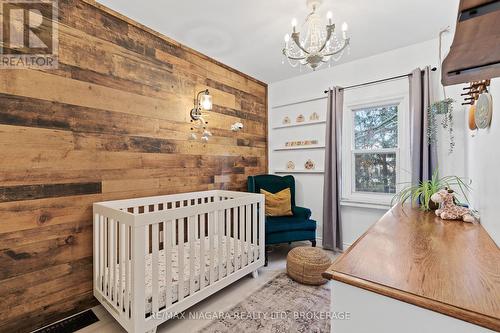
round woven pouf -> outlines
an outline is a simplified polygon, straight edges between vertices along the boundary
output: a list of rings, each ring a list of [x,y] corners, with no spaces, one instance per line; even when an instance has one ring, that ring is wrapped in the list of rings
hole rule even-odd
[[[313,247],[297,247],[288,252],[287,259],[287,273],[290,278],[300,283],[312,285],[320,285],[326,283],[328,280],[322,277],[322,273],[326,271],[332,263],[326,252],[321,249]]]

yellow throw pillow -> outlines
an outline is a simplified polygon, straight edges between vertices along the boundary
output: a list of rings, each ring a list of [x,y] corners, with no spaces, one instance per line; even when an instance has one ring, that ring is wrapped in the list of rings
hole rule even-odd
[[[260,193],[265,195],[265,216],[289,216],[293,215],[291,207],[291,192],[289,187],[283,190],[274,194],[261,189]]]

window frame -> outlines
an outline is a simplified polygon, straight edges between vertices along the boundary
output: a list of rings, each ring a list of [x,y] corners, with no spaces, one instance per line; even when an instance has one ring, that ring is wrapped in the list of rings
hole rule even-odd
[[[355,190],[355,155],[362,153],[396,153],[396,193],[403,187],[405,183],[411,181],[411,169],[409,151],[410,153],[409,100],[408,92],[403,92],[395,95],[372,98],[368,99],[344,106],[343,128],[342,139],[342,191],[341,204],[348,205],[361,205],[390,207],[394,193],[363,192]],[[354,116],[355,112],[365,109],[386,106],[397,105],[398,113],[398,142],[396,148],[368,149],[356,149],[355,145]]]

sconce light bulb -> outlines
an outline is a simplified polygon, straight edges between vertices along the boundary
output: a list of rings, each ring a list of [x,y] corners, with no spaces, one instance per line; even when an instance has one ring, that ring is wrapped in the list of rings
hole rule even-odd
[[[207,94],[203,94],[201,98],[201,102],[200,104],[203,109],[208,111],[212,110],[212,99],[211,95]]]
[[[284,37],[285,43],[288,43],[290,39],[290,35],[288,34],[287,33]]]
[[[297,19],[295,18],[293,18],[291,22],[293,28],[295,28],[297,25]]]
[[[333,18],[333,13],[330,11],[328,11],[327,14],[327,19],[330,20]]]
[[[348,30],[348,24],[345,22],[343,22],[342,25],[342,31],[345,32]]]

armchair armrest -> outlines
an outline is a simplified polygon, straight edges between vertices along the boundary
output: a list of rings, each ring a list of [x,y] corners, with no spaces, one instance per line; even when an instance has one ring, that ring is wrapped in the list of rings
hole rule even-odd
[[[296,207],[292,207],[293,215],[304,219],[306,220],[310,218],[311,216],[311,210],[307,208],[295,206]]]

